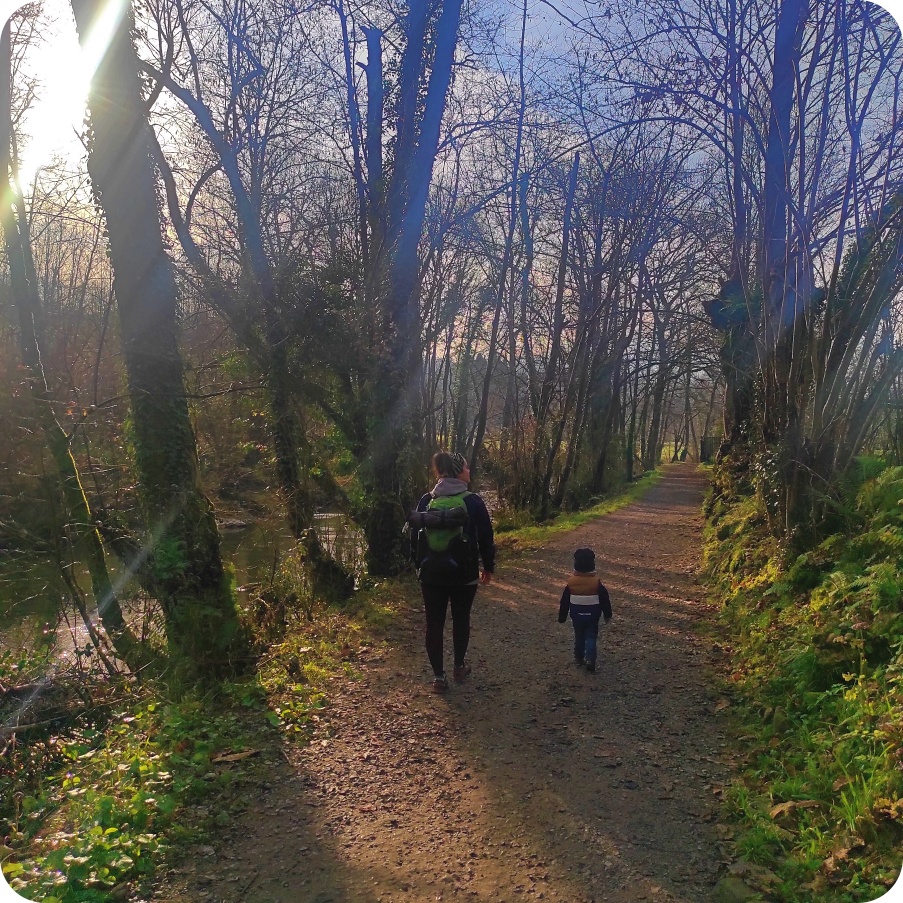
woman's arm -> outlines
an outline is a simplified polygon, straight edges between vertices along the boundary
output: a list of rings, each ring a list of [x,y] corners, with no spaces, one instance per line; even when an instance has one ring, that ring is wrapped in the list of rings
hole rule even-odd
[[[483,582],[488,583],[492,579],[490,575],[494,572],[496,551],[494,541],[494,533],[490,516],[484,502],[478,494],[471,494],[464,499],[473,523],[483,568]]]
[[[417,566],[417,550],[419,534],[419,529],[411,528],[409,532],[410,548],[410,559]],[[419,501],[416,507],[415,511],[426,511],[432,497],[430,493],[426,493]]]

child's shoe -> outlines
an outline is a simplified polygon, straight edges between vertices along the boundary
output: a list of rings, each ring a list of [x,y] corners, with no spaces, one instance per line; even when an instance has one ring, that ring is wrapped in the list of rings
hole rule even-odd
[[[443,694],[448,691],[448,681],[446,675],[444,674],[435,677],[432,686],[432,693]]]

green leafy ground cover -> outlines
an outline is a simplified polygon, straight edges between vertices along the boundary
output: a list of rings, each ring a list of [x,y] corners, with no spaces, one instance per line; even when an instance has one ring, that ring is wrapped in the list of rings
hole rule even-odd
[[[313,622],[301,619],[263,655],[253,676],[207,690],[174,691],[161,681],[87,681],[83,689],[93,704],[64,725],[52,727],[8,750],[0,763],[0,822],[5,840],[3,872],[12,887],[22,896],[47,903],[91,903],[112,900],[152,874],[161,861],[176,862],[187,845],[203,844],[254,796],[248,790],[263,781],[287,738],[302,743],[327,703],[328,680],[353,669],[352,661],[365,632],[383,623],[392,604],[385,585],[358,598],[353,615],[325,612]],[[26,664],[20,663],[0,674],[2,685],[26,678]]]
[[[176,863],[186,847],[203,845],[245,805],[287,742],[303,743],[329,703],[330,681],[337,676],[356,677],[355,657],[363,647],[389,642],[398,613],[419,595],[413,573],[394,580],[371,582],[340,607],[307,606],[293,614],[268,594],[250,602],[245,616],[253,620],[261,656],[251,677],[205,690],[174,690],[161,680],[111,682],[98,676],[85,682],[77,716],[17,740],[0,758],[0,827],[6,842],[0,854],[6,879],[23,897],[48,903],[99,903],[125,897],[163,862]],[[630,503],[660,477],[654,472],[586,511],[567,514],[540,526],[502,529],[498,543],[502,560],[519,555],[556,534]],[[0,660],[0,687],[42,680],[48,660]],[[289,554],[274,586],[281,587],[294,564]]]
[[[789,556],[766,531],[763,508],[755,497],[722,497],[710,506],[703,566],[712,592],[722,604],[722,628],[729,638],[740,745],[749,751],[743,773],[724,794],[727,813],[737,823],[736,853],[771,877],[763,888],[770,898],[791,902],[848,903],[878,899],[899,875],[903,858],[903,469],[865,460],[848,483],[841,507],[846,525],[806,554]]]

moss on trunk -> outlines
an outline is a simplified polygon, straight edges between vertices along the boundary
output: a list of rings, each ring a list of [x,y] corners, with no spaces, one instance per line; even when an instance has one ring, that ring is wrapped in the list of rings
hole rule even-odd
[[[178,659],[179,670],[201,674],[222,674],[232,669],[243,645],[232,588],[223,568],[213,508],[201,489],[195,439],[190,421],[176,323],[178,294],[173,269],[163,242],[150,149],[149,132],[138,75],[138,60],[129,34],[134,25],[130,8],[112,35],[92,81],[89,97],[92,137],[89,153],[89,172],[106,220],[132,412],[132,433],[141,500],[150,534],[156,580],[160,588],[170,652]],[[82,44],[107,6],[98,0],[71,0]]]

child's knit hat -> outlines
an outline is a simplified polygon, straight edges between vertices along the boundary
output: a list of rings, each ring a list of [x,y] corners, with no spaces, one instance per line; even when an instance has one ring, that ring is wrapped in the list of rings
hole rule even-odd
[[[595,569],[595,555],[594,551],[588,548],[580,548],[575,551],[574,556],[574,571],[577,573],[592,573]]]

